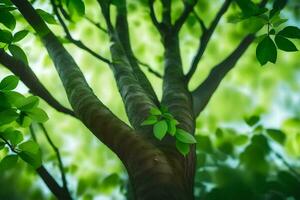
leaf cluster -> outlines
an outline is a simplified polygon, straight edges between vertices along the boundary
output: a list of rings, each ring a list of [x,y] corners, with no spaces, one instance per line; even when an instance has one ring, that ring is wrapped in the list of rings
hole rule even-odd
[[[19,80],[16,76],[6,76],[0,83],[0,150],[7,150],[4,152],[9,153],[2,159],[0,163],[0,170],[5,170],[10,168],[14,166],[17,162],[19,157],[30,165],[35,168],[39,167],[41,164],[41,153],[38,145],[36,142],[29,140],[25,141],[22,132],[18,129],[25,128],[31,125],[32,122],[37,122],[42,123],[48,120],[48,116],[43,110],[38,107],[39,102],[38,98],[34,96],[30,96],[26,97],[19,93],[14,91],[13,90],[17,87]]]
[[[153,133],[155,137],[159,140],[161,140],[168,134],[176,139],[176,147],[179,152],[184,155],[188,154],[190,150],[190,144],[195,144],[196,142],[195,137],[194,139],[193,135],[182,129],[178,127],[179,123],[174,117],[168,110],[167,107],[163,106],[162,105],[161,109],[155,108],[151,108],[148,118],[140,125],[146,126],[144,125],[153,125]]]

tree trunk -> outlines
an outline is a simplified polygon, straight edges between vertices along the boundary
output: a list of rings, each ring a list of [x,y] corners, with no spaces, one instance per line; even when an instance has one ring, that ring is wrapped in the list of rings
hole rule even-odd
[[[162,139],[168,141],[168,145],[163,145],[155,139],[150,142],[155,144],[153,145],[135,144],[137,147],[132,155],[128,154],[126,156],[125,166],[128,172],[133,195],[135,200],[193,200],[193,188],[194,176],[189,176],[193,173],[195,161],[195,158],[192,163],[190,161],[190,155],[194,155],[195,148],[192,147],[190,154],[184,157],[175,149],[175,141],[173,137],[168,137],[168,136]],[[189,168],[186,163],[192,164]],[[186,172],[188,168],[189,172]]]

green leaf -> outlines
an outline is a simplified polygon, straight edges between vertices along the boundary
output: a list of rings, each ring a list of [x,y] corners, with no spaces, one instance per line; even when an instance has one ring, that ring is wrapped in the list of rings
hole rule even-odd
[[[250,17],[255,15],[259,13],[259,9],[257,5],[256,5],[250,0],[235,0],[238,5],[242,11],[244,16],[246,17]]]
[[[250,118],[246,118],[245,121],[250,127],[254,126],[255,125],[260,121],[260,117],[258,116],[251,116]]]
[[[278,36],[279,35],[283,37],[291,38],[300,39],[300,29],[298,27],[292,26],[288,26],[286,27],[282,30],[278,32]]]
[[[15,89],[17,87],[19,80],[19,78],[13,75],[12,75],[5,77],[0,83],[0,90],[5,91],[9,91]]]
[[[34,108],[38,106],[39,102],[39,98],[35,96],[30,96],[24,99],[21,100],[23,101],[19,101],[16,106],[19,110],[26,111],[27,111]]]
[[[67,6],[69,12],[72,18],[73,19],[77,19],[75,18],[80,17],[84,15],[85,13],[85,6],[83,1],[81,0],[69,0]]]
[[[25,100],[26,98],[21,94],[17,92],[13,91],[4,91],[4,93],[3,91],[4,95],[9,102],[13,105],[17,107],[18,104],[19,106],[19,102],[21,102]]]
[[[141,125],[143,126],[146,125],[152,125],[158,122],[158,120],[156,116],[150,116],[144,121],[143,121]]]
[[[231,142],[227,141],[225,141],[221,142],[218,146],[218,149],[225,154],[232,155],[234,151],[234,147]]]
[[[271,29],[269,33],[271,35],[275,35],[276,32],[275,29]]]
[[[268,36],[266,36],[258,45],[256,49],[256,56],[261,65],[265,65],[268,62],[276,63],[277,57],[277,49],[272,39]]]
[[[20,131],[12,129],[13,128],[9,128],[4,131],[5,132],[0,133],[0,134],[3,138],[7,140],[14,146],[18,145],[19,143],[23,141],[23,135]]]
[[[4,43],[9,44],[12,42],[13,37],[11,33],[9,31],[5,30],[0,30],[0,42]]]
[[[170,113],[163,113],[163,117],[167,119],[171,119],[169,120],[174,119],[174,116]]]
[[[167,131],[170,135],[174,136],[176,134],[176,130],[177,120],[173,119],[169,119],[171,120],[167,120],[168,126],[168,130]]]
[[[5,142],[1,142],[0,140],[0,150],[1,150],[5,147],[6,143]]]
[[[276,35],[275,38],[275,42],[278,48],[279,49],[287,52],[291,52],[298,51],[297,47],[289,40],[284,37],[280,36],[281,35]]]
[[[19,46],[13,45],[9,45],[8,48],[10,52],[13,56],[14,57],[19,60],[23,62],[24,64],[28,65],[28,62],[27,57],[25,53]]]
[[[35,168],[35,169],[41,166],[42,162],[40,149],[38,145],[38,144],[33,141],[29,140],[19,145],[18,147],[21,151],[19,154],[20,157],[26,162]]]
[[[0,125],[8,124],[16,120],[18,117],[19,116],[16,109],[14,109],[10,108],[0,112]]]
[[[154,135],[157,139],[162,140],[162,138],[166,135],[168,128],[167,122],[165,120],[161,120],[163,121],[160,121],[154,125],[153,129]]]
[[[16,121],[21,127],[29,127],[31,125],[32,121],[32,119],[22,112],[21,113],[19,117]]]
[[[190,149],[189,144],[184,143],[177,140],[176,141],[176,147],[179,152],[183,155],[185,156],[189,153]]]
[[[240,146],[245,145],[248,141],[248,137],[245,135],[237,135],[234,139],[233,143],[236,145]]]
[[[0,110],[4,110],[10,108],[11,108],[11,104],[7,98],[6,97],[4,93],[2,92],[0,92]]]
[[[223,130],[221,128],[217,128],[216,132],[215,133],[217,137],[218,138],[222,138],[224,134]]]
[[[267,129],[266,131],[267,133],[272,139],[280,144],[284,144],[286,137],[285,133],[280,130],[274,129]]]
[[[153,115],[161,115],[162,114],[160,110],[157,108],[154,107],[150,109],[150,114]]]
[[[34,108],[26,112],[26,113],[32,120],[36,122],[43,123],[47,121],[49,119],[47,114],[46,113],[46,112],[39,108]]]
[[[17,42],[21,40],[26,37],[29,32],[30,31],[25,30],[21,30],[21,31],[16,32],[13,37],[13,42]]]
[[[282,10],[285,6],[287,4],[287,0],[275,0],[273,4],[273,9],[276,10]]]
[[[16,25],[16,21],[14,17],[10,12],[6,11],[0,11],[0,23],[1,23],[8,28],[12,30],[14,29]]]
[[[113,174],[107,176],[103,179],[100,188],[101,186],[101,191],[105,192],[109,192],[113,189],[120,185],[121,184],[121,180],[118,174],[117,173],[113,173]]]
[[[198,154],[197,155],[197,167],[203,167],[205,165],[207,158],[206,159],[206,154],[204,153],[200,153]]]
[[[57,23],[53,15],[41,9],[36,9],[36,11],[45,22],[49,24],[57,24]]]
[[[2,159],[0,163],[0,171],[3,171],[14,167],[16,164],[18,160],[18,156],[16,155],[8,155]]]
[[[10,1],[12,0],[0,0],[0,3],[4,4],[6,6],[11,6],[14,4]]]
[[[213,148],[212,143],[209,137],[207,136],[200,135],[196,135],[197,147],[197,149],[206,153],[211,153],[213,152]]]
[[[177,129],[176,133],[175,137],[176,135],[176,139],[184,143],[193,144],[197,143],[196,138],[195,140],[194,136],[182,129]]]
[[[10,11],[17,10],[17,8],[13,6],[1,5],[0,8],[0,12],[5,11]],[[1,0],[0,2],[1,4]]]

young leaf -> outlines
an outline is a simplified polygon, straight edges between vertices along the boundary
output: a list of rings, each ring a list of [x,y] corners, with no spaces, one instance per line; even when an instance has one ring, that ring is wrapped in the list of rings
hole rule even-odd
[[[291,38],[300,39],[300,29],[298,27],[292,26],[288,26],[286,27],[282,30],[278,32],[278,36],[279,35],[283,37]]]
[[[27,141],[19,145],[18,147],[21,151],[19,154],[19,155],[24,161],[28,163],[36,169],[37,168],[40,166],[41,166],[42,162],[40,149],[38,145],[38,144],[33,141],[29,140],[31,141]]]
[[[22,101],[17,102],[17,103],[16,107],[20,110],[24,111],[32,109],[38,106],[39,102],[39,98],[35,96],[30,96],[24,99],[22,99]]]
[[[41,9],[36,9],[36,11],[45,22],[49,24],[57,24],[56,20],[55,20],[54,16],[45,11]]]
[[[6,143],[5,142],[1,142],[0,140],[0,150],[1,150],[5,147]]]
[[[259,122],[260,118],[259,116],[252,116],[249,118],[245,118],[245,122],[250,126],[251,126],[251,127],[255,125]]]
[[[190,149],[189,144],[183,143],[177,140],[176,141],[176,147],[179,152],[183,155],[185,156],[189,153]]]
[[[261,65],[265,65],[268,61],[269,62],[275,63],[277,59],[277,50],[275,45],[272,39],[268,36],[266,36],[258,45],[256,49],[256,56]]]
[[[163,121],[160,121],[154,125],[153,129],[154,135],[157,139],[162,140],[162,138],[166,135],[168,128],[167,122],[165,120],[161,120]]]
[[[273,129],[267,129],[267,131],[266,129],[267,133],[272,139],[280,144],[284,144],[286,137],[285,132],[284,134],[281,130]]]
[[[9,31],[5,30],[0,30],[0,42],[4,43],[9,44],[12,42],[13,37],[11,33]]]
[[[245,145],[248,141],[248,137],[245,135],[238,135],[234,138],[233,142],[235,145],[240,146]]]
[[[154,107],[150,109],[150,114],[153,115],[161,115],[162,114],[160,110],[158,108],[154,108]]]
[[[174,136],[176,132],[176,128],[177,122],[175,119],[171,119],[167,121],[168,125],[168,131],[167,131],[170,135]]]
[[[291,52],[298,51],[297,47],[289,40],[284,37],[280,36],[281,35],[276,35],[275,38],[275,42],[278,48],[279,49],[287,52]]]
[[[14,29],[16,25],[16,21],[13,15],[8,11],[0,11],[0,23],[1,23],[8,28],[12,30]]]
[[[1,112],[0,113],[0,125],[8,124],[16,120],[18,117],[19,116],[15,109],[9,108],[11,109],[7,109]]]
[[[15,146],[20,143],[23,139],[23,135],[20,131],[9,128],[7,129],[3,132],[1,134],[2,137],[7,140],[14,146]]]
[[[18,32],[14,34],[13,38],[13,42],[17,42],[21,40],[26,37],[29,32],[30,31],[24,30],[20,31],[18,31]]]
[[[16,121],[20,126],[25,128],[30,126],[32,122],[32,119],[26,115],[23,114],[22,116],[22,113]]]
[[[144,121],[143,121],[141,125],[143,126],[146,125],[152,125],[156,123],[157,121],[158,123],[158,120],[156,116],[150,116]]]
[[[203,151],[203,152],[207,153],[211,153],[213,152],[213,148],[212,143],[209,137],[207,136],[202,135],[198,135],[196,136],[197,144],[197,150]]]
[[[5,91],[9,91],[15,89],[17,87],[19,80],[19,78],[13,75],[12,75],[5,77],[0,83],[0,90]]]
[[[14,165],[17,163],[18,159],[18,156],[16,155],[8,155],[2,159],[0,163],[0,171],[6,170],[11,168],[15,166]]]
[[[67,7],[68,7],[68,10],[72,18],[74,19],[74,18],[83,16],[85,13],[85,6],[83,1],[81,0],[69,0]]]
[[[176,135],[176,139],[184,143],[190,144],[194,144],[197,143],[196,138],[195,140],[194,136],[182,129],[177,129],[176,133],[175,137]]]
[[[36,122],[43,123],[47,121],[49,119],[47,114],[46,113],[46,112],[39,108],[34,108],[26,112],[26,113],[32,120]]]
[[[9,45],[8,48],[10,52],[13,56],[14,57],[19,60],[23,62],[24,64],[28,65],[28,62],[27,57],[25,53],[19,46],[13,45]]]
[[[25,100],[26,98],[21,94],[17,92],[13,91],[3,91],[3,93],[8,102],[10,102],[10,104],[17,107],[17,105],[19,105],[18,101],[19,102],[21,102]]]

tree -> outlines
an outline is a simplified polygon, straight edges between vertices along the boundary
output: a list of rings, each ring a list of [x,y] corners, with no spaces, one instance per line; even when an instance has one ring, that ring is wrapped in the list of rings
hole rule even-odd
[[[194,182],[196,170],[196,140],[194,136],[195,132],[196,119],[203,111],[223,79],[235,65],[255,39],[259,30],[267,26],[267,32],[261,36],[256,51],[258,61],[263,65],[269,62],[276,63],[277,49],[288,51],[297,51],[296,47],[288,38],[300,39],[300,31],[296,26],[277,27],[286,21],[280,17],[280,11],[287,5],[285,0],[275,0],[270,10],[266,8],[267,1],[263,0],[258,5],[249,0],[225,0],[212,22],[206,22],[197,14],[195,7],[199,2],[195,0],[183,1],[183,10],[179,13],[174,13],[172,5],[181,3],[168,0],[154,1],[156,0],[141,1],[141,5],[148,8],[152,22],[161,39],[161,44],[164,49],[164,72],[162,76],[146,65],[150,72],[161,78],[163,82],[163,90],[162,99],[158,98],[150,82],[140,66],[144,65],[135,55],[132,48],[127,16],[128,3],[124,0],[98,0],[97,3],[105,21],[106,29],[88,18],[99,29],[107,34],[110,39],[110,59],[104,57],[87,46],[79,40],[74,39],[67,25],[67,21],[74,22],[80,17],[84,17],[84,2],[80,0],[59,1],[55,0],[48,1],[54,10],[52,15],[40,9],[34,9],[33,5],[35,1],[30,2],[26,0],[1,0],[1,8],[3,18],[0,22],[10,30],[14,29],[16,21],[11,12],[16,9],[33,29],[44,45],[60,77],[72,108],[71,110],[61,105],[41,83],[29,66],[25,53],[15,43],[27,35],[27,31],[21,31],[13,34],[8,30],[1,30],[0,41],[5,44],[0,51],[0,63],[14,73],[29,88],[31,93],[41,98],[58,111],[74,117],[82,122],[90,131],[96,137],[118,156],[126,168],[129,177],[133,195],[135,199],[179,199],[194,199]],[[51,30],[47,24],[56,23],[57,19],[66,35],[65,39],[108,65],[113,72],[116,83],[124,104],[130,125],[127,124],[110,111],[97,97],[87,82],[79,67],[72,56],[63,45],[63,41]],[[235,5],[240,9],[240,15],[232,17],[234,21],[246,21],[252,25],[250,32],[243,38],[237,46],[227,57],[214,67],[204,81],[191,92],[188,85],[222,17],[230,7]],[[179,34],[182,28],[188,21],[190,16],[200,24],[201,32],[199,47],[194,57],[189,72],[184,74]],[[33,166],[54,195],[59,199],[72,199],[71,195],[68,189],[59,152],[51,140],[44,126],[39,124],[58,157],[62,174],[62,187],[40,163],[34,164],[37,158],[33,156],[33,161],[20,157]],[[258,149],[254,145],[247,148],[244,158],[248,162],[247,152],[252,155]],[[264,138],[257,137],[253,139],[255,144],[264,144]],[[12,151],[16,149],[4,138],[3,146],[8,145]],[[157,2],[161,2],[161,8],[154,7]],[[280,134],[273,130],[270,135]],[[259,121],[252,118],[249,123]],[[43,123],[44,119],[35,121]],[[29,142],[33,147],[37,144]],[[223,150],[228,149],[225,144]],[[15,152],[18,156],[21,152]]]

